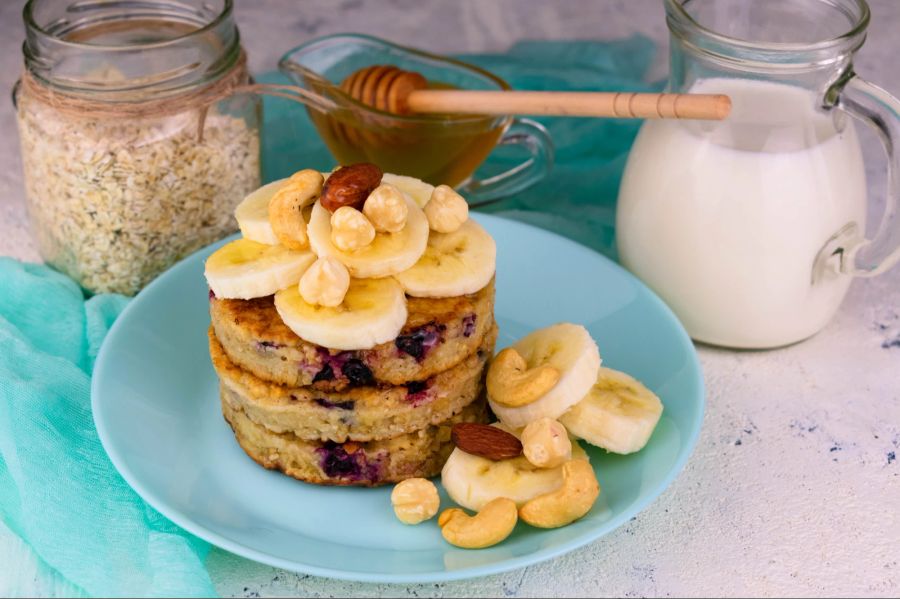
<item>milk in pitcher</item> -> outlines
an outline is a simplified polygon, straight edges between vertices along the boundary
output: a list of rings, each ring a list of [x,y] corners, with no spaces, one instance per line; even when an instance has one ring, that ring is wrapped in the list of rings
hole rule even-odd
[[[724,122],[676,121],[659,120],[645,123],[635,143],[623,179],[618,203],[617,240],[621,261],[669,304],[695,340],[732,347],[774,347],[806,338],[822,328],[838,308],[851,279],[828,271],[814,277],[815,258],[829,239],[851,221],[865,231],[866,182],[862,156],[853,123],[837,111],[826,113],[817,109],[819,101],[812,92],[796,87],[757,80],[716,78],[698,81],[690,92],[730,94],[733,114]]]

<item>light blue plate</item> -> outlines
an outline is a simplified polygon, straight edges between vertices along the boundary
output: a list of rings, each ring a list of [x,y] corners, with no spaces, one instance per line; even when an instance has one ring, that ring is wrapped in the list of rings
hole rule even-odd
[[[633,456],[615,456],[593,449],[589,452],[603,491],[590,514],[566,528],[539,531],[521,523],[511,537],[496,547],[477,551],[460,550],[444,543],[434,519],[417,527],[405,526],[395,519],[389,501],[390,489],[331,488],[308,485],[255,465],[238,446],[220,412],[217,381],[207,353],[208,302],[202,262],[220,243],[198,252],[172,268],[141,292],[119,317],[102,346],[94,372],[92,396],[94,418],[103,445],[122,476],[149,504],[181,527],[226,550],[257,561],[303,573],[350,580],[381,582],[435,582],[493,574],[549,559],[596,540],[637,514],[670,484],[689,457],[700,431],[704,406],[702,378],[696,354],[685,331],[667,307],[635,278],[607,259],[571,241],[536,228],[491,216],[476,216],[498,242],[496,318],[500,326],[499,348],[536,328],[563,321],[585,324],[598,342],[605,365],[631,373],[660,395],[666,412],[646,449]]]

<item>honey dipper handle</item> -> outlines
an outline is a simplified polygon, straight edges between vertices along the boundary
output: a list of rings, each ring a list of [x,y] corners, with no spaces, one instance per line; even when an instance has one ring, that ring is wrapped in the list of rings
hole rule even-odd
[[[488,91],[452,90],[417,90],[409,93],[407,100],[411,112],[422,113],[487,114],[494,115],[546,115],[624,118],[663,118],[721,120],[727,117],[731,109],[731,101],[727,95],[609,92]]]

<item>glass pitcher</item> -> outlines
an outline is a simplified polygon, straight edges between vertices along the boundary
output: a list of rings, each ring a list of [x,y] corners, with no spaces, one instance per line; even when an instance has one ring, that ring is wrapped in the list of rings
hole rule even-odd
[[[665,0],[671,43],[670,92],[729,93],[733,104],[732,115],[724,122],[674,121],[646,122],[635,141],[622,181],[617,212],[617,245],[622,262],[661,296],[679,316],[694,340],[736,348],[764,348],[781,346],[807,338],[825,326],[840,305],[853,276],[873,276],[890,268],[900,257],[900,228],[894,220],[900,198],[900,153],[894,151],[900,141],[900,102],[853,72],[853,57],[864,41],[871,13],[863,0]],[[864,162],[851,116],[874,128],[884,142],[889,160],[889,195],[883,219],[873,238],[865,239],[867,194]]]

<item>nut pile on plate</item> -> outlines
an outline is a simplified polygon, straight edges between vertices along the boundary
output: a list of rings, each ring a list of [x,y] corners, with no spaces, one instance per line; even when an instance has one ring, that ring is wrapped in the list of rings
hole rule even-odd
[[[456,447],[442,469],[441,483],[454,503],[476,513],[471,516],[460,508],[445,509],[437,520],[445,540],[456,546],[469,549],[487,548],[504,540],[513,532],[519,519],[536,528],[564,527],[589,513],[601,492],[596,475],[578,439],[615,453],[628,454],[643,449],[660,419],[663,407],[658,397],[629,375],[600,366],[599,350],[584,326],[563,323],[535,331],[499,353],[489,365],[485,385],[492,410],[501,420],[491,425],[470,422],[453,426],[452,439]],[[417,524],[435,516],[439,510],[436,487],[427,480],[407,480],[393,489],[392,502],[398,518],[407,524]]]

